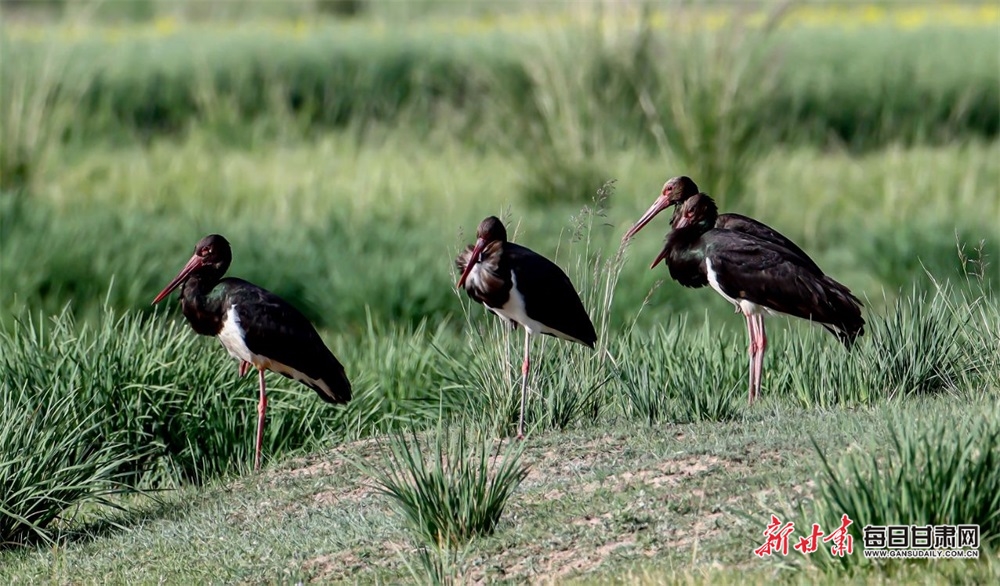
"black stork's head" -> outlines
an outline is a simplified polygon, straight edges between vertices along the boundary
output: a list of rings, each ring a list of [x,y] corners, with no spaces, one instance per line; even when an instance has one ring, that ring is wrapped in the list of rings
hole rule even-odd
[[[152,303],[158,303],[184,282],[187,278],[193,274],[210,281],[221,279],[227,270],[231,262],[232,254],[229,242],[222,235],[212,234],[201,239],[195,247],[194,254],[179,273],[156,297]]]
[[[671,246],[671,241],[678,237],[685,238],[698,236],[714,228],[718,214],[717,206],[711,197],[702,192],[688,198],[675,209],[671,223],[673,230],[668,237],[667,243],[650,266],[650,270],[667,257]],[[688,235],[681,236],[681,230]]]
[[[679,204],[685,201],[699,193],[699,189],[692,179],[686,176],[679,176],[669,179],[663,186],[661,193],[650,207],[644,214],[628,231],[623,238],[624,242],[632,237],[659,213],[668,207]]]
[[[699,193],[687,199],[676,209],[672,219],[672,226],[675,230],[693,226],[697,227],[701,231],[707,231],[713,228],[718,216],[717,206],[713,199],[706,194]]]
[[[495,242],[503,243],[507,241],[507,233],[503,224],[500,219],[494,216],[491,216],[484,219],[479,225],[477,231],[477,239],[467,263],[457,284],[458,288],[462,288],[466,280],[473,267],[482,260],[482,254],[489,245]]]

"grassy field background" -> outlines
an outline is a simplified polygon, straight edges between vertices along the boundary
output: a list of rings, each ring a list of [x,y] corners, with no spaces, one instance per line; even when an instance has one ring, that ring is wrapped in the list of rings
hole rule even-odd
[[[176,3],[152,2],[2,4],[0,91],[0,485],[0,576],[14,582],[285,581],[610,580],[626,582],[772,580],[991,580],[995,575],[996,473],[1000,344],[996,259],[1000,256],[1000,10],[991,4],[951,3],[942,6],[769,4],[743,12],[722,5],[548,5],[424,2]],[[648,266],[669,226],[660,218],[623,251],[619,239],[672,175],[689,174],[726,209],[758,217],[788,235],[866,302],[867,334],[850,355],[817,327],[771,319],[763,404],[745,408],[746,344],[742,320],[715,294],[684,289]],[[235,251],[231,273],[266,287],[297,305],[317,324],[355,382],[356,398],[346,409],[330,409],[305,390],[273,377],[265,473],[249,475],[255,392],[214,341],[195,337],[172,302],[154,310],[148,302],[183,264],[196,240],[211,231],[227,235]],[[489,213],[507,220],[516,240],[559,261],[580,289],[601,336],[596,353],[552,341],[538,344],[526,446],[497,448],[516,418],[520,339],[454,290],[453,257]],[[417,432],[421,458],[439,449],[474,459],[501,448],[503,460],[529,467],[494,528],[445,546],[409,531],[405,515],[377,487],[386,470],[411,471],[399,433]],[[981,522],[987,544],[980,562],[840,564],[800,557],[767,564],[750,555],[770,514],[835,520],[850,502],[856,522]],[[896,500],[885,473],[852,463],[851,456],[899,463],[897,480],[926,498]],[[886,480],[884,499],[859,506],[850,491]],[[954,462],[953,474],[925,479],[926,460]],[[439,470],[454,483],[479,476]]]

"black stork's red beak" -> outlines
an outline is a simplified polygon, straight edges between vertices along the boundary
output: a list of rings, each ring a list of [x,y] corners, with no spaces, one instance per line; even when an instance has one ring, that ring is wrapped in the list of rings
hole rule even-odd
[[[191,272],[204,265],[204,259],[195,253],[189,260],[180,272],[154,299],[152,304],[159,303],[183,282]]]
[[[473,249],[465,268],[457,284],[457,288],[461,289],[472,269],[480,260],[480,256],[487,244],[483,238],[478,238]]]
[[[622,240],[624,242],[630,239],[659,213],[673,204],[666,195],[660,195],[638,221],[627,231]]]
[[[675,230],[686,227],[686,226],[690,225],[690,216],[686,214],[675,214],[674,221],[672,227]],[[665,245],[664,247],[650,266],[651,270],[658,264],[666,258],[667,254],[667,249]],[[647,212],[650,218],[661,210],[662,208],[657,210],[651,215]],[[645,222],[649,222],[647,218]]]
[[[666,258],[667,254],[666,246],[657,256],[652,263],[649,268],[651,269],[655,268],[658,264]]]

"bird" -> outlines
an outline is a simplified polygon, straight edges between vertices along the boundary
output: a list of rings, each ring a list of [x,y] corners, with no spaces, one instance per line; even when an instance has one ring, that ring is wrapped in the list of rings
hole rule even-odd
[[[800,257],[804,267],[823,277],[824,273],[813,259],[791,240],[773,228],[752,218],[737,213],[725,213],[717,216],[714,228],[732,230],[750,235],[785,248],[790,253]],[[623,243],[630,239],[660,212],[672,206],[677,206],[702,193],[691,177],[677,176],[670,179],[664,184],[660,194],[643,216],[623,235]],[[752,333],[756,329],[763,332],[762,314],[746,315],[748,333]],[[675,209],[674,216],[671,221],[672,226],[677,220],[679,209]],[[861,301],[852,295],[851,298],[861,306]],[[737,306],[734,312],[742,313],[741,309]],[[753,348],[751,347],[751,365],[753,362]]]
[[[239,374],[242,378],[252,365],[258,370],[259,380],[258,420],[255,447],[254,469],[259,471],[267,401],[265,386],[265,371],[270,370],[301,383],[316,391],[324,402],[335,404],[348,403],[352,396],[351,384],[342,365],[325,344],[314,327],[300,311],[276,295],[258,286],[238,278],[223,278],[231,263],[232,253],[229,242],[222,235],[212,234],[201,239],[197,244],[193,255],[180,272],[153,300],[154,306],[179,287],[182,313],[196,334],[217,337],[228,353],[239,361]]]
[[[802,249],[791,240],[773,228],[752,218],[737,213],[724,213],[717,216],[715,228],[732,230],[744,233],[778,245],[799,256],[809,268],[818,273],[822,274],[821,268]],[[629,240],[660,212],[672,206],[678,205],[701,192],[693,180],[686,176],[677,176],[668,180],[664,185],[659,196],[645,213],[624,235],[623,242]]]
[[[786,247],[746,232],[718,228],[718,211],[714,200],[706,194],[700,193],[686,199],[675,212],[672,227],[663,248],[649,268],[665,260],[672,278],[684,286],[694,288],[709,286],[746,316],[749,336],[750,370],[749,403],[753,403],[760,393],[763,358],[767,343],[763,320],[764,314],[785,314],[819,323],[838,338],[848,350],[856,339],[864,333],[865,322],[861,313],[861,303],[847,287],[821,272],[817,272],[805,258]]]
[[[532,336],[545,334],[578,343],[593,349],[597,340],[597,334],[589,316],[570,279],[562,269],[550,260],[525,247],[509,241],[505,226],[499,218],[490,215],[478,225],[476,243],[466,247],[456,258],[456,267],[462,273],[456,288],[464,288],[470,299],[482,304],[514,327],[521,326],[525,332],[524,358],[522,365],[521,399],[517,438],[524,439],[524,418],[530,361],[529,355]]]

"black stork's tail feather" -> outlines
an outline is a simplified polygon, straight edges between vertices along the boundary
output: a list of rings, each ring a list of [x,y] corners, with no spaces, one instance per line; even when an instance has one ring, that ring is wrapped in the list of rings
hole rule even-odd
[[[346,403],[350,401],[352,397],[352,388],[343,366],[331,352],[329,352],[328,359],[324,361],[323,370],[321,381],[325,383],[329,391],[320,392],[321,399],[329,403]]]
[[[343,366],[337,371],[324,378],[333,392],[332,395],[321,394],[321,398],[328,403],[346,403],[350,401],[352,397],[352,386],[344,371]]]
[[[343,367],[332,354],[325,360],[316,377],[311,376],[312,380],[303,380],[285,373],[280,373],[285,376],[299,381],[316,391],[320,398],[327,403],[340,404],[349,402],[352,397],[352,387]]]
[[[828,306],[831,310],[831,319],[821,324],[841,341],[847,350],[851,349],[853,344],[857,338],[864,334],[865,321],[861,313],[862,302],[845,286],[824,274],[823,281]]]

